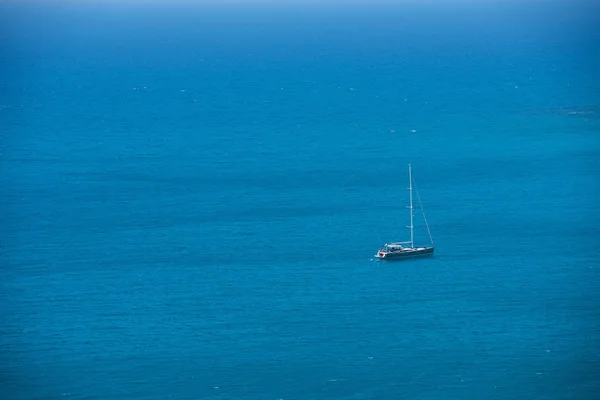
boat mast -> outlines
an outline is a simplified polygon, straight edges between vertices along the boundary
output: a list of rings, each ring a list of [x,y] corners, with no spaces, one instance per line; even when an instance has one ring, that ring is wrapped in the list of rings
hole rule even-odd
[[[411,166],[410,162],[408,166],[409,172],[409,193],[410,201],[409,205],[410,213],[410,247],[414,249],[413,227],[414,229],[413,222],[413,210],[412,181],[412,177]]]

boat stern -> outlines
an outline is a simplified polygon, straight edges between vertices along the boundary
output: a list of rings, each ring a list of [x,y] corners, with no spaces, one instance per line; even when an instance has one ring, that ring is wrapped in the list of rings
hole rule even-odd
[[[388,253],[383,250],[378,250],[378,251],[375,255],[376,258],[381,259],[385,258],[387,254]]]

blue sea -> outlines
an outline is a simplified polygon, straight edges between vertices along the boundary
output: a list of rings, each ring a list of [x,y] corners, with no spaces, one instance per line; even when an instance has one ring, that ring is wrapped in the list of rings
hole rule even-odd
[[[5,2],[1,5],[0,182],[2,188],[0,236],[0,380],[3,399],[247,399],[251,400],[368,399],[597,399],[600,392],[600,30],[598,2],[430,2],[388,4],[335,3],[303,5],[56,3]],[[399,262],[377,262],[373,255],[383,243],[408,239],[408,163],[412,169],[436,247],[435,257]],[[415,243],[427,244],[427,234],[419,210],[415,214]]]

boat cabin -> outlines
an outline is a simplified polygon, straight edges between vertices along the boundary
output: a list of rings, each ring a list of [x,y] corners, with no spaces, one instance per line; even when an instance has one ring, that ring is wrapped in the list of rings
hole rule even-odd
[[[382,253],[384,253],[401,252],[406,250],[407,249],[401,245],[406,244],[410,244],[410,242],[398,242],[400,243],[395,243],[387,244],[387,243],[377,252]]]

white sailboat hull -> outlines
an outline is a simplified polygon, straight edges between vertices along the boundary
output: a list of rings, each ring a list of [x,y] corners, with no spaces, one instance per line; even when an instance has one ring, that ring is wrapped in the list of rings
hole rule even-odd
[[[392,251],[381,249],[383,250],[379,250],[375,257],[381,260],[394,260],[412,258],[417,257],[432,256],[434,253],[434,247],[432,246],[430,247],[408,248],[404,248],[401,250],[392,250]]]

